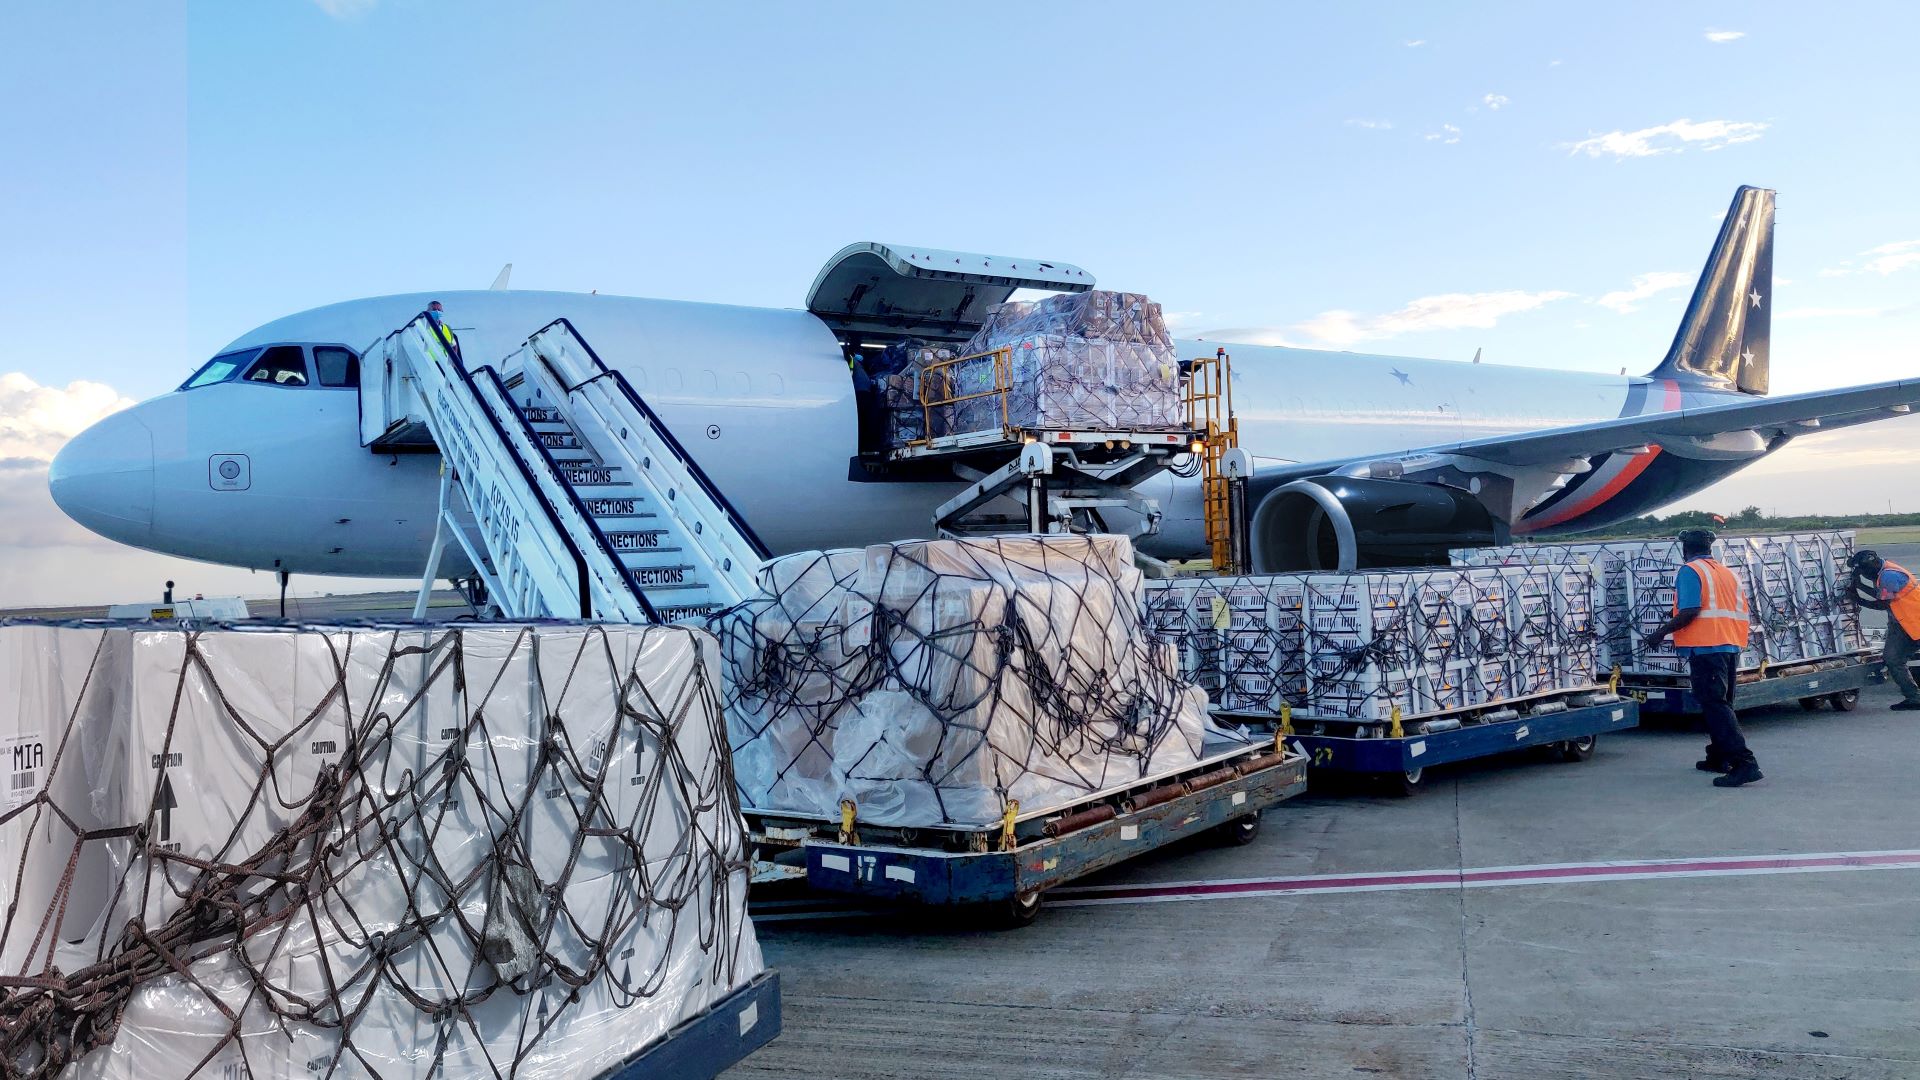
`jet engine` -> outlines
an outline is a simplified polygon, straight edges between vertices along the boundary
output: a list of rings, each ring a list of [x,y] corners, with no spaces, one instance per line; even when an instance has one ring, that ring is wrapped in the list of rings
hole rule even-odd
[[[1250,521],[1250,540],[1255,572],[1336,571],[1402,566],[1447,565],[1449,549],[1508,543],[1508,529],[1469,491],[1443,485],[1372,478],[1322,476],[1298,480],[1276,488],[1260,499]]]

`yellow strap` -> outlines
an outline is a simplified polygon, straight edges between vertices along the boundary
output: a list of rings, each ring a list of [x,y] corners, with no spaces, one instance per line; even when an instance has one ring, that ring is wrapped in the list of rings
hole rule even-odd
[[[1391,707],[1390,718],[1391,727],[1390,731],[1391,737],[1398,739],[1404,737],[1401,708],[1397,705]]]
[[[1291,724],[1292,706],[1288,703],[1283,702],[1280,707],[1280,723],[1276,738],[1276,749],[1279,749],[1279,740],[1281,736],[1289,736],[1294,734]]]
[[[1012,851],[1016,845],[1015,823],[1019,812],[1019,802],[1015,800],[1009,800],[1003,809],[1002,830],[1000,841],[1000,851]]]
[[[841,821],[839,836],[839,842],[858,845],[858,838],[855,826],[857,809],[855,801],[847,798],[840,801]]]

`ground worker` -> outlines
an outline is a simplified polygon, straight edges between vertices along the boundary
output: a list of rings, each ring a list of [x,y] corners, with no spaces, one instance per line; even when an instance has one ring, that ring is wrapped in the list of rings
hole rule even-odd
[[[429,303],[426,314],[431,327],[448,351],[449,355],[457,362],[461,362],[460,346],[452,328],[445,323],[444,310],[440,301],[434,300]]]
[[[1889,612],[1883,657],[1889,675],[1901,692],[1903,700],[1890,707],[1897,711],[1920,711],[1920,689],[1909,666],[1915,658],[1916,642],[1920,640],[1920,589],[1911,572],[1867,548],[1855,553],[1849,562],[1853,571],[1852,596],[1861,607]]]
[[[1739,727],[1733,705],[1740,654],[1747,644],[1749,633],[1748,604],[1732,571],[1711,557],[1715,534],[1703,529],[1689,529],[1678,535],[1685,564],[1676,572],[1673,616],[1644,640],[1645,649],[1656,649],[1671,633],[1677,653],[1688,662],[1692,692],[1700,704],[1710,740],[1705,759],[1696,763],[1696,768],[1720,774],[1712,782],[1719,787],[1737,787],[1757,781],[1763,777]]]

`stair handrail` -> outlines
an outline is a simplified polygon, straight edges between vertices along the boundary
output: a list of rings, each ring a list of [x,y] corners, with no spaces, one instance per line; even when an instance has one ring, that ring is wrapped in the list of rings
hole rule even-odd
[[[584,502],[570,484],[565,481],[561,467],[522,413],[518,409],[499,372],[490,364],[472,374],[476,377],[483,376],[495,391],[503,407],[515,417],[521,434],[538,453],[546,467],[556,489],[563,495],[594,541],[597,549],[617,571],[622,589],[636,601],[649,621],[657,624],[665,621],[640,588],[636,586],[597,519],[588,512]],[[579,550],[555,514],[553,524],[571,549]]]
[[[523,417],[511,436],[474,381],[476,375],[438,339],[428,315],[424,312],[380,340],[380,345],[410,332],[417,333],[423,356],[438,368],[438,381],[461,400],[449,400],[449,406],[480,417],[492,432],[497,453],[477,445],[484,440],[465,439],[474,454],[506,459],[512,463],[512,472],[494,467],[507,475],[517,475],[524,487],[520,500],[539,510],[567,550],[575,569],[574,589],[581,619],[593,619],[597,575],[564,522],[551,490],[573,498],[573,491],[559,480],[557,467]],[[552,474],[549,485],[542,485],[521,453],[516,452],[514,434],[523,446],[544,455]],[[649,619],[659,621],[644,596],[636,593],[616,558],[611,563],[620,573],[625,595],[634,596]],[[485,366],[477,373],[490,380],[502,401],[518,417],[496,371]],[[431,423],[435,410],[431,395],[416,391]],[[592,527],[592,520],[574,497],[570,508]],[[531,569],[535,564],[516,551],[512,557]],[[474,502],[469,489],[469,504]]]
[[[618,371],[605,364],[591,345],[577,330],[568,318],[561,316],[528,337],[525,346],[533,347],[534,340],[557,326],[564,326],[570,337],[584,349],[595,370],[585,378],[569,382],[563,375],[561,380],[570,395],[597,380],[608,377],[632,407],[642,415],[687,471],[696,485],[727,517],[737,533],[744,538],[753,554],[763,561],[772,557],[770,550],[758,536],[742,513],[738,510],[674,435],[671,429]]]

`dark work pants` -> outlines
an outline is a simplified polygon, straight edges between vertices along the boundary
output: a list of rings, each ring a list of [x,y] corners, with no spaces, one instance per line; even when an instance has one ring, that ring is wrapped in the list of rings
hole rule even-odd
[[[1719,653],[1695,654],[1689,658],[1692,691],[1701,708],[1710,741],[1709,756],[1734,765],[1754,761],[1741,732],[1732,704],[1735,693],[1739,660],[1739,653]]]
[[[1909,665],[1915,658],[1917,645],[1890,612],[1883,655],[1890,677],[1898,687],[1907,702],[1920,704],[1920,686],[1916,686],[1916,682]]]

